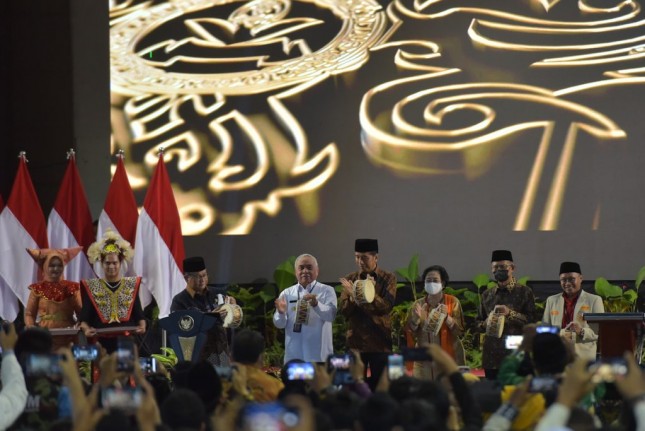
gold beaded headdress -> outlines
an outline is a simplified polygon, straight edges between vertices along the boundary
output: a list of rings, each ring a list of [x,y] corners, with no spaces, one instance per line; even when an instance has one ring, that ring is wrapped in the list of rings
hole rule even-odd
[[[133,256],[133,250],[129,242],[110,229],[108,229],[103,235],[102,239],[92,244],[88,250],[88,260],[92,263],[102,260],[102,258],[109,254],[117,254],[120,260],[130,261]]]

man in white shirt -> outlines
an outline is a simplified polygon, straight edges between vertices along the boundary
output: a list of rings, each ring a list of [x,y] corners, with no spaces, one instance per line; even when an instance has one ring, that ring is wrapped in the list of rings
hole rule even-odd
[[[298,283],[284,290],[275,302],[276,310],[273,317],[274,325],[278,328],[285,329],[285,352],[284,363],[296,359],[312,362],[325,362],[328,355],[333,354],[332,323],[337,313],[337,299],[335,291],[332,287],[321,283],[317,281],[319,270],[318,263],[315,257],[309,254],[302,254],[295,260],[295,270]],[[307,319],[301,322],[297,319],[299,309],[301,318],[307,315]]]
[[[2,389],[0,392],[0,430],[4,430],[14,423],[17,417],[21,415],[25,407],[28,394],[22,370],[17,360],[13,350],[17,340],[17,335],[14,326],[11,324],[3,322],[0,332],[0,344],[3,358],[1,368],[0,377],[2,385]]]

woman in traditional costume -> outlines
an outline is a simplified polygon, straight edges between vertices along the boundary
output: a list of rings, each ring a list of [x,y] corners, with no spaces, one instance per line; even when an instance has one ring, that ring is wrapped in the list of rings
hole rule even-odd
[[[49,329],[71,328],[76,325],[75,315],[79,317],[81,309],[81,299],[79,283],[65,280],[63,274],[65,265],[81,251],[81,247],[63,249],[27,249],[28,253],[38,265],[43,275],[42,280],[29,286],[30,293],[24,312],[24,321],[27,328],[37,326]],[[75,336],[55,336],[53,340],[53,350],[75,341]]]

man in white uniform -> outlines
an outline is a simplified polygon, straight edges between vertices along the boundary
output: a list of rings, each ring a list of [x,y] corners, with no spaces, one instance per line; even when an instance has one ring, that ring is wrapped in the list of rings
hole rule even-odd
[[[328,355],[333,354],[332,323],[337,313],[337,297],[333,288],[317,281],[319,270],[318,263],[315,257],[309,254],[303,254],[295,260],[295,270],[298,283],[284,290],[275,302],[276,310],[273,317],[274,324],[277,328],[285,329],[285,352],[284,363],[296,359],[312,362],[325,362]],[[298,304],[301,308],[306,304],[308,311],[308,319],[304,322],[297,322]]]

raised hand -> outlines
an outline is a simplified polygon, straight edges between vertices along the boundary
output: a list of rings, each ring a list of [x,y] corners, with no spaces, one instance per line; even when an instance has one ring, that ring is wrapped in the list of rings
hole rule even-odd
[[[286,300],[284,297],[278,297],[280,298],[276,299],[274,303],[277,310],[280,314],[285,314],[287,309],[287,305]]]

